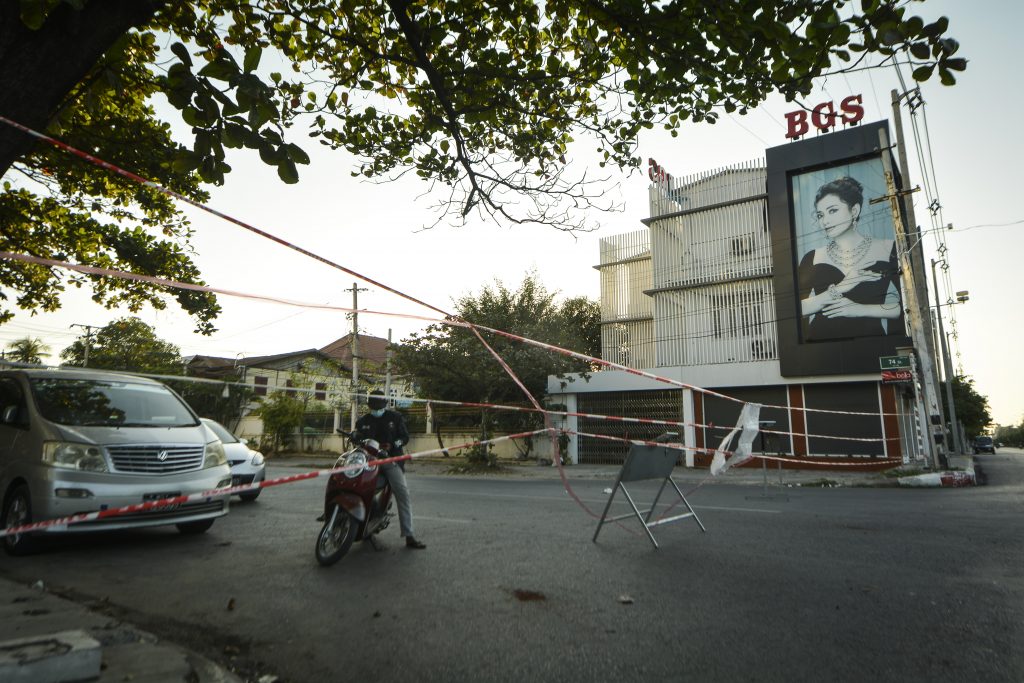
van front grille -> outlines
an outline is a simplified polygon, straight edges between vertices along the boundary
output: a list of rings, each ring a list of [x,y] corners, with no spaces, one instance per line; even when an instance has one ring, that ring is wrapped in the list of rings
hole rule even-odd
[[[201,469],[203,464],[204,446],[187,445],[181,446],[119,445],[107,447],[112,459],[113,468],[119,472],[151,474],[163,474],[185,472]]]

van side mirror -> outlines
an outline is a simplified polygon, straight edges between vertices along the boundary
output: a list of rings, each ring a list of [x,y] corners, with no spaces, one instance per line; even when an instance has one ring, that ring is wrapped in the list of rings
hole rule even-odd
[[[0,419],[5,424],[15,424],[18,419],[18,406],[14,405],[4,407]]]

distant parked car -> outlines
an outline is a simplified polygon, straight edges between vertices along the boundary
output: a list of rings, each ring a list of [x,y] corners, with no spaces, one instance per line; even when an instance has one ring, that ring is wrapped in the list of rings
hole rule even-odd
[[[203,422],[222,442],[228,462],[231,468],[232,486],[262,482],[265,478],[265,463],[264,456],[259,452],[251,449],[221,424],[209,418],[201,418]],[[243,501],[254,501],[259,496],[262,489],[258,488],[252,491],[238,494]]]
[[[0,372],[0,526],[7,528],[79,514],[90,513],[209,491],[226,486],[231,480],[222,444],[177,394],[158,381],[118,373],[77,370],[24,369]],[[174,524],[182,533],[197,534],[206,531],[216,519],[228,513],[228,497],[222,495],[65,525],[50,526],[38,532],[6,535],[1,541],[8,553],[18,555],[31,552],[42,534],[122,529]]]
[[[987,436],[977,436],[973,443],[973,454],[986,453],[996,454],[996,447],[991,437]]]

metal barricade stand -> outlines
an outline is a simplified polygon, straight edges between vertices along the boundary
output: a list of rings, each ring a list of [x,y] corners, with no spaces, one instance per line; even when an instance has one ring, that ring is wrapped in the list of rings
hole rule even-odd
[[[761,457],[763,480],[763,487],[762,494],[755,496],[746,496],[747,500],[759,499],[764,500],[779,500],[789,502],[789,497],[783,493],[768,493],[768,483],[767,460]],[[766,456],[765,438],[764,429],[772,427],[776,424],[774,420],[763,420],[759,422],[760,436],[761,454]],[[782,468],[781,460],[778,464],[779,487],[783,487]]]
[[[655,548],[659,546],[650,528],[692,517],[705,533],[705,528],[679,488],[671,477],[678,455],[678,450],[663,447],[632,445],[619,473],[592,540],[595,544],[599,533],[605,523],[635,517],[640,521]],[[660,479],[662,483],[654,500],[648,510],[641,512],[626,487],[626,483]],[[689,512],[663,519],[651,521],[652,516],[665,489],[670,483]],[[620,488],[632,509],[632,513],[609,518],[607,516],[615,496]]]

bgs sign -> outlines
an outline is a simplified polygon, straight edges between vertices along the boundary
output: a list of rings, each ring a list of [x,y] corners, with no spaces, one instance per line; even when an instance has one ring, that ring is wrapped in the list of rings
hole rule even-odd
[[[648,176],[654,183],[668,187],[673,179],[673,176],[666,171],[657,161],[652,158],[649,158],[648,163]]]
[[[862,96],[858,94],[847,97],[840,102],[838,112],[833,102],[829,101],[816,105],[809,113],[806,109],[786,113],[787,128],[786,139],[792,139],[799,138],[808,132],[812,123],[819,132],[825,132],[835,127],[840,119],[845,125],[853,125],[861,121],[865,115]]]

